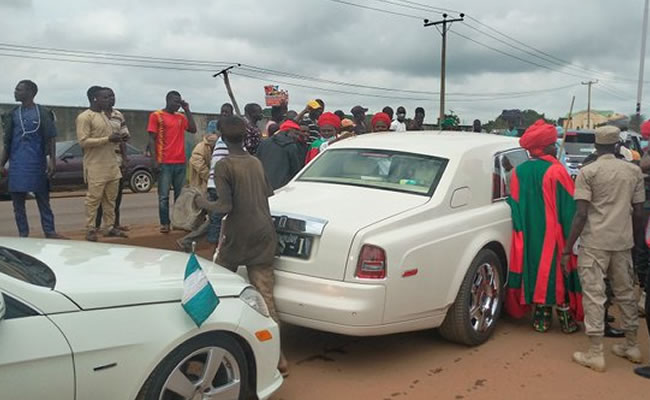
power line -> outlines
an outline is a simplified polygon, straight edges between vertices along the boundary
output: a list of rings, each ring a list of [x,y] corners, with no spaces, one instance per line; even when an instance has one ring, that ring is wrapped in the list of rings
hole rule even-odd
[[[193,66],[197,65],[202,66],[220,68],[229,64],[218,61],[192,60],[185,61],[178,58],[168,58],[144,56],[138,56],[114,53],[104,53],[32,46],[11,45],[0,43],[0,51],[4,50],[3,55],[8,57],[93,64],[159,69],[186,71],[212,71],[212,69],[202,68],[191,68],[183,67],[184,65]],[[373,86],[319,78],[247,64],[242,64],[242,69],[251,73],[279,76],[291,79],[316,82],[320,83],[373,90],[428,95],[436,95],[440,92],[402,89]],[[523,94],[543,93],[549,90],[557,90],[562,88],[551,88],[517,92],[471,93],[450,93],[449,96],[509,96]],[[155,61],[164,64],[173,62],[174,67],[154,65],[148,65]],[[7,51],[23,53],[30,53],[28,56],[7,53]],[[36,53],[50,55],[41,57],[31,55],[31,53]],[[95,56],[100,54],[104,56],[98,60]],[[78,58],[88,58],[84,60],[71,59],[71,57]],[[130,62],[119,61],[127,58]],[[8,46],[12,49],[1,49]],[[146,61],[147,65],[139,64]]]
[[[512,94],[496,95],[477,95],[467,99],[455,99],[449,100],[455,103],[462,102],[472,102],[489,101],[511,99],[528,97],[549,92],[562,90],[577,86],[576,84],[530,92],[521,92]],[[430,98],[398,97],[394,96],[371,94],[355,92],[345,91],[337,89],[326,88],[283,81],[274,80],[274,82],[285,85],[318,90],[342,94],[377,98],[381,98],[397,100],[423,101],[430,102],[435,101]],[[240,76],[261,81],[268,81],[269,79],[265,77],[253,76],[248,74],[235,71],[230,75]]]
[[[493,51],[503,55],[520,61],[526,63],[545,69],[552,71],[579,78],[583,79],[583,76],[577,75],[564,71],[563,71],[522,58],[494,47],[478,41],[471,38],[455,31],[450,32],[454,34],[469,41]]]
[[[521,48],[480,30],[466,23],[465,25],[478,32],[513,48],[549,63],[569,68],[582,73],[586,72],[598,75],[600,79],[606,79],[612,81],[628,82],[632,83],[637,81],[635,79],[612,76],[610,73],[600,71],[594,68],[588,68],[560,58],[515,38],[484,23],[469,14],[465,14],[468,19],[485,28],[486,28],[507,39],[522,46],[528,50]],[[395,5],[397,6],[420,11],[451,12],[458,13],[458,11],[429,5],[412,1],[403,0],[399,0],[402,4],[388,0],[374,0],[382,3]],[[532,51],[543,55],[543,57],[531,52]]]
[[[379,8],[352,3],[347,1],[341,0],[327,0],[332,2],[359,8],[375,11],[387,14],[421,20],[423,19],[422,17],[398,12],[391,11]]]
[[[153,62],[162,62],[171,64],[221,66],[226,65],[231,65],[237,63],[226,61],[210,61],[174,58],[169,58],[146,56],[140,56],[116,53],[81,50],[74,50],[58,48],[23,45],[19,45],[7,43],[0,43],[0,47],[7,48],[3,50],[19,51],[24,52],[27,50],[49,54],[72,55],[79,54],[94,58],[119,59],[130,61]]]
[[[367,97],[391,99],[401,100],[422,101],[432,102],[434,100],[430,98],[419,98],[401,97],[385,95],[371,94],[367,94],[363,93],[346,91],[337,89],[326,88],[283,81],[279,81],[273,78],[273,82],[289,86],[312,89],[335,93]],[[244,77],[251,79],[268,82],[270,80],[265,77],[258,77],[235,71],[230,73],[232,75]]]
[[[214,68],[207,69],[209,68],[202,69],[198,68],[176,67],[172,67],[156,65],[134,64],[114,62],[110,62],[86,60],[65,59],[61,58],[38,56],[19,54],[0,53],[0,57],[5,57],[40,60],[68,62],[72,63],[105,65],[144,68],[147,69],[171,70],[184,71],[207,72],[214,72]]]

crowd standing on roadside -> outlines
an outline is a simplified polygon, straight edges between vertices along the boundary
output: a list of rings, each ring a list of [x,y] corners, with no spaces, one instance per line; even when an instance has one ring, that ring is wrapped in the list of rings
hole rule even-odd
[[[603,336],[622,338],[611,350],[613,354],[637,364],[643,361],[637,338],[638,322],[635,280],[648,291],[650,280],[647,270],[634,274],[632,252],[648,254],[645,233],[649,212],[643,208],[646,196],[642,172],[650,173],[650,153],[622,160],[619,128],[607,126],[595,130],[596,152],[580,171],[574,183],[557,157],[557,128],[540,120],[526,130],[518,141],[532,158],[515,168],[504,158],[514,232],[504,307],[510,315],[520,318],[532,311],[534,331],[549,331],[554,307],[564,334],[579,332],[581,320],[591,343],[587,351],[573,353],[574,362],[601,372],[606,370]],[[216,262],[235,271],[238,265],[246,265],[250,282],[262,293],[272,316],[279,323],[273,298],[273,264],[277,239],[267,199],[334,142],[369,133],[396,134],[424,129],[425,109],[418,107],[409,121],[405,107],[384,107],[382,111],[367,117],[368,108],[356,104],[347,115],[343,110],[327,111],[323,99],[309,100],[300,112],[289,110],[286,103],[271,107],[271,119],[260,129],[264,111],[258,103],[245,104],[243,116],[231,92],[231,103],[222,104],[219,118],[208,122],[206,133],[186,157],[185,134],[199,131],[189,105],[176,90],[167,93],[165,107],[150,114],[148,123],[149,148],[158,177],[158,189],[160,233],[170,233],[170,191],[174,191],[174,205],[189,178],[192,204],[204,210],[191,224],[191,232],[176,242],[186,252],[193,251],[193,243],[203,237],[218,250]],[[127,238],[128,226],[122,225],[119,214],[130,134],[123,115],[115,107],[115,93],[110,88],[94,86],[86,91],[90,107],[79,115],[76,122],[77,139],[83,151],[83,168],[87,191],[85,202],[86,240],[97,241],[99,236]],[[65,239],[56,232],[49,197],[49,180],[56,171],[55,142],[57,133],[55,119],[50,110],[34,103],[38,88],[33,81],[19,81],[14,94],[20,104],[2,117],[4,144],[0,169],[10,162],[9,184],[19,236],[30,236],[24,204],[29,193],[33,193],[40,212],[42,229],[46,238]],[[607,311],[611,298],[620,307],[620,333],[611,327]],[[458,130],[458,121],[452,115],[439,122],[442,129]],[[647,295],[640,300],[650,330],[649,303]],[[650,366],[636,368],[636,374],[650,379]],[[512,121],[503,135],[520,137]],[[288,374],[287,361],[282,354],[278,367],[284,375]],[[473,120],[472,132],[484,132],[480,120]],[[645,123],[645,128],[650,137],[650,122]]]

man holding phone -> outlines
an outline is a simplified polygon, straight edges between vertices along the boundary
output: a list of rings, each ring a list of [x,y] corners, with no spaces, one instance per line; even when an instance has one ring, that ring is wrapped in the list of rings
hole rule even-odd
[[[122,177],[119,181],[117,195],[115,201],[115,217],[113,227],[120,232],[128,231],[128,227],[120,225],[120,210],[122,198],[122,194],[128,165],[128,161],[126,143],[130,138],[130,134],[123,114],[118,110],[114,108],[116,100],[114,91],[110,88],[106,88],[109,94],[109,101],[108,108],[105,113],[114,132],[119,132],[121,140],[115,147],[116,158],[119,166]],[[103,216],[103,209],[100,204],[97,214],[95,226],[99,230]],[[126,234],[121,233],[119,236],[126,237]]]
[[[85,203],[86,209],[86,241],[97,241],[97,230],[95,226],[96,214],[101,203],[103,207],[103,222],[106,229],[106,236],[124,236],[121,232],[114,228],[115,217],[114,210],[121,174],[115,152],[115,146],[123,140],[119,131],[114,130],[106,114],[110,104],[110,89],[94,86],[87,91],[90,108],[79,115],[76,121],[76,132],[79,143],[83,150],[83,158],[84,178],[87,183],[88,187]]]
[[[171,90],[166,96],[166,107],[150,114],[147,130],[150,134],[150,142],[151,154],[154,161],[154,168],[159,171],[158,184],[160,233],[170,233],[169,193],[172,186],[174,191],[174,201],[178,198],[185,183],[186,175],[185,130],[193,134],[197,132],[197,127],[188,103],[183,100],[179,92]],[[184,113],[178,113],[179,108],[183,108]]]

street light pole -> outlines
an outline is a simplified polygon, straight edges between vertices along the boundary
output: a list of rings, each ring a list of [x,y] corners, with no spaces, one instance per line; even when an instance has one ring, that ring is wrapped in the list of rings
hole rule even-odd
[[[640,125],[636,127],[639,132],[640,131],[641,119],[641,104],[643,91],[644,77],[644,71],[646,48],[646,44],[648,24],[649,0],[645,0],[644,14],[642,30],[642,36],[640,58],[640,62],[638,84],[637,96],[636,111],[636,122]]]
[[[447,33],[453,22],[460,22],[464,21],[464,14],[462,13],[458,16],[461,18],[448,19],[448,14],[442,13],[443,19],[438,21],[430,21],[427,19],[424,20],[424,27],[426,27],[442,25],[442,30],[438,29],[442,37],[441,58],[440,81],[440,103],[439,122],[438,124],[440,127],[444,119],[445,113],[446,67],[446,51]]]

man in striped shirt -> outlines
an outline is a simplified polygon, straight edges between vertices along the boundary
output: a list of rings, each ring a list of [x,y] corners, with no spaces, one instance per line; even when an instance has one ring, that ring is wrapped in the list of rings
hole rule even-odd
[[[211,158],[210,170],[207,187],[208,197],[209,201],[217,201],[217,193],[214,178],[215,166],[218,161],[228,156],[229,152],[227,146],[219,133]],[[221,222],[224,215],[215,213],[211,213],[209,217],[210,221],[207,233],[207,241],[212,244],[217,244],[220,234],[221,226]]]

